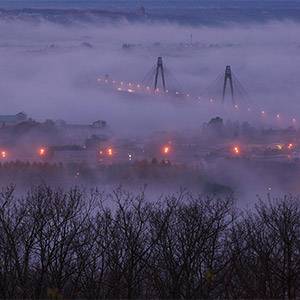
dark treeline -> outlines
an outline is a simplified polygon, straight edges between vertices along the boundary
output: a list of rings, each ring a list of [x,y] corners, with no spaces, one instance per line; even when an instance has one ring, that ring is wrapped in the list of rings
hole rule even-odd
[[[202,137],[206,142],[215,143],[216,139],[220,142],[224,142],[230,140],[235,140],[237,139],[254,143],[264,143],[283,142],[298,141],[300,132],[292,126],[282,129],[274,129],[262,126],[254,126],[245,121],[241,123],[237,120],[238,121],[233,121],[229,118],[225,123],[221,117],[216,117],[211,119],[208,123],[204,123],[202,126]]]
[[[300,297],[300,198],[287,195],[284,199],[269,199],[265,202],[259,200],[254,210],[250,212],[238,209],[232,197],[222,198],[203,196],[195,196],[185,191],[181,191],[171,196],[165,196],[155,202],[147,200],[144,189],[138,194],[132,194],[121,187],[110,193],[95,190],[89,193],[77,187],[68,190],[54,189],[46,185],[41,185],[33,188],[23,197],[16,196],[13,187],[3,189],[0,196],[0,299],[30,298],[81,299],[112,298],[170,298],[174,299],[185,298],[238,298],[291,299]]]
[[[155,158],[150,161],[145,159],[140,161],[115,163],[103,165],[92,166],[86,163],[73,163],[59,164],[43,162],[33,162],[33,163],[18,161],[20,160],[0,163],[0,181],[4,184],[16,183],[17,187],[28,188],[33,184],[37,185],[44,181],[54,186],[81,185],[92,186],[99,185],[120,184],[128,186],[136,185],[141,186],[146,182],[166,186],[205,187],[208,180],[205,173],[201,168],[188,166],[184,164],[173,164],[168,160],[163,160],[159,161]]]

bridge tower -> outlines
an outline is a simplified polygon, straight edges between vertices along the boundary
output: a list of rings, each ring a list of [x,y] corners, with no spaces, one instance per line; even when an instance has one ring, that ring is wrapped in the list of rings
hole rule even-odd
[[[232,77],[231,68],[228,64],[228,66],[226,66],[224,80],[222,96],[222,105],[224,105],[227,82],[229,79],[231,94],[233,105],[235,105],[234,93],[233,86]]]
[[[162,83],[164,91],[165,93],[166,91],[165,82],[164,71],[162,59],[162,57],[158,57],[157,63],[155,76],[155,80],[154,91],[156,91],[158,82],[159,71],[161,71]]]

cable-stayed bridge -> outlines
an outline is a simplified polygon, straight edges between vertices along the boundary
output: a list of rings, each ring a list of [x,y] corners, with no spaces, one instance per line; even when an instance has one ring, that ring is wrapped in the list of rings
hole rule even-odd
[[[139,94],[150,96],[158,96],[182,102],[190,103],[194,102],[218,105],[221,107],[231,108],[235,110],[251,112],[255,111],[257,117],[264,117],[275,118],[277,121],[281,119],[280,113],[273,115],[269,114],[254,101],[237,77],[232,71],[231,66],[227,65],[223,71],[203,90],[196,93],[191,93],[184,90],[176,78],[168,67],[163,61],[162,57],[158,57],[157,61],[151,68],[141,81],[141,83],[137,83],[113,80],[107,75],[102,78],[98,78],[99,84],[103,84],[108,87],[115,89],[120,92]],[[298,124],[296,118],[293,118],[289,121],[294,125]]]

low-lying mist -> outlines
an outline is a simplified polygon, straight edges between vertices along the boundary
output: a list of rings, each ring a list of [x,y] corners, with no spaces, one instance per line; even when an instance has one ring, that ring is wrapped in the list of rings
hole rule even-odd
[[[228,24],[224,27],[188,26],[165,22],[159,23],[133,23],[126,21],[100,23],[74,23],[66,26],[47,22],[34,23],[19,21],[0,21],[0,86],[2,105],[1,114],[14,114],[24,110],[32,119],[42,122],[46,119],[65,119],[68,123],[81,124],[90,124],[96,120],[101,119],[106,121],[117,137],[147,136],[155,131],[171,131],[175,130],[197,136],[202,128],[202,124],[217,116],[227,119],[246,121],[257,126],[285,128],[292,125],[297,129],[300,87],[298,83],[300,72],[297,62],[300,55],[300,44],[298,35],[300,24],[289,21],[247,25]],[[256,193],[266,193],[269,186],[280,192],[295,191],[295,185],[284,185],[280,167],[273,174],[271,169],[227,162],[217,166],[216,170],[211,170],[204,176],[210,176],[212,182],[227,186],[242,197],[249,199]],[[111,80],[119,82],[139,84],[156,62],[158,55],[162,57],[164,63],[176,78],[185,93],[193,96],[176,102],[164,97],[124,94],[98,83],[97,79],[108,74]],[[226,65],[230,66],[251,97],[251,114],[245,109],[234,109],[227,96],[223,110],[220,102],[198,101],[197,97],[224,70]],[[257,179],[259,174],[267,179],[262,182]],[[135,187],[149,182],[140,180]],[[172,182],[178,187],[184,180]],[[129,44],[131,49],[124,49],[123,44]],[[194,188],[206,186],[194,184]],[[261,110],[265,110],[265,115],[261,115]],[[192,33],[192,48],[190,43]],[[117,184],[123,182],[118,179]]]
[[[120,81],[139,83],[156,62],[158,56],[162,56],[165,63],[179,82],[186,93],[198,95],[224,70],[226,65],[231,65],[232,70],[254,100],[250,105],[258,112],[250,116],[243,112],[234,113],[228,100],[229,110],[233,118],[253,120],[283,126],[290,125],[292,118],[297,118],[294,113],[299,107],[298,101],[299,87],[297,79],[300,75],[297,65],[300,50],[297,33],[300,27],[299,23],[283,22],[275,22],[263,25],[238,26],[234,25],[223,28],[205,27],[190,27],[167,23],[140,23],[118,22],[102,24],[75,24],[67,26],[49,23],[32,24],[18,21],[1,21],[0,26],[1,30],[0,85],[3,106],[2,114],[11,114],[24,110],[35,120],[54,119],[63,119],[75,123],[91,123],[94,119],[104,118],[116,132],[130,133],[166,129],[196,128],[209,118],[222,113],[219,102],[213,105],[196,103],[192,100],[187,101],[188,105],[177,105],[164,99],[145,98],[141,95],[134,100],[97,86],[97,78],[109,74],[110,78]],[[189,44],[190,34],[193,34],[193,42],[205,45],[198,49],[179,47],[180,43]],[[127,51],[121,48],[124,43],[140,45]],[[266,111],[265,121],[258,113],[261,109]],[[281,113],[281,121],[275,119],[277,113]],[[156,41],[161,43],[159,47],[152,46]],[[239,46],[227,46],[231,44]]]

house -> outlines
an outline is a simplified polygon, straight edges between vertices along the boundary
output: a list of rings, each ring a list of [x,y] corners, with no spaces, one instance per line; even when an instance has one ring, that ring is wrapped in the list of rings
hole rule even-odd
[[[0,126],[11,125],[15,125],[22,122],[26,122],[28,117],[26,113],[24,112],[19,112],[18,114],[14,115],[0,115]]]

